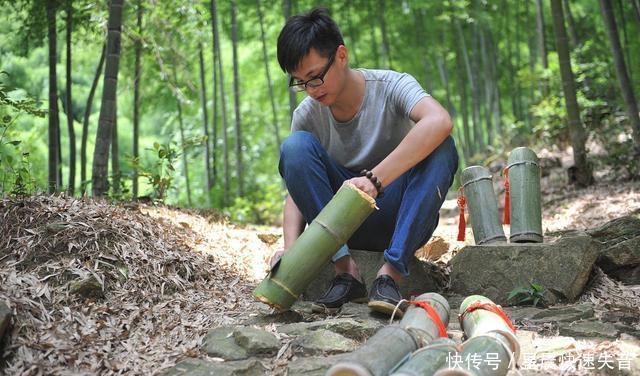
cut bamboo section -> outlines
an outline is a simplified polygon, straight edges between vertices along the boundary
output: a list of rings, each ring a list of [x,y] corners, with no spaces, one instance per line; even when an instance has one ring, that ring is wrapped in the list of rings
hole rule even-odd
[[[318,215],[273,268],[268,275],[254,290],[253,295],[259,300],[281,311],[289,309],[299,296],[316,277],[324,266],[339,249],[353,234],[375,208],[375,200],[351,184],[344,184],[332,199]]]
[[[450,364],[450,360],[457,352],[456,343],[452,339],[446,338],[438,338],[426,346],[417,350],[403,363],[392,372],[389,376],[417,376],[432,375],[438,370]]]
[[[326,376],[379,376],[386,375],[409,354],[417,349],[430,343],[440,335],[438,327],[423,309],[416,306],[410,305],[407,309],[400,323],[386,326],[381,329],[360,348],[332,367],[327,371]],[[419,296],[416,300],[425,301],[433,307],[444,325],[448,325],[450,308],[445,298],[435,293],[427,293]]]
[[[520,345],[514,332],[504,318],[494,312],[481,308],[463,315],[460,324],[468,340],[462,344],[462,350],[455,358],[456,362],[449,360],[447,367],[436,372],[435,376],[456,376],[460,375],[479,376],[505,376],[514,365],[520,354]],[[479,295],[468,296],[462,303],[459,312],[464,313],[473,303],[484,303],[495,304],[489,299]],[[466,361],[472,358],[476,361]]]
[[[510,217],[511,221],[510,242],[521,243],[543,243],[541,212],[540,170],[537,155],[532,150],[525,147],[520,147],[513,150],[510,154],[508,160],[508,173],[510,197]]]
[[[462,180],[464,192],[469,209],[470,215],[470,220],[476,245],[506,242],[506,238],[499,218],[497,200],[493,190],[492,177],[488,169],[480,166],[471,166],[463,170],[462,175]]]

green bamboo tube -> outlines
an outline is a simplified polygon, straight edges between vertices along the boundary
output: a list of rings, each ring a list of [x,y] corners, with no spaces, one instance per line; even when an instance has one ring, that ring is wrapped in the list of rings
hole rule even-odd
[[[482,309],[478,309],[464,315],[460,325],[468,339],[462,346],[462,350],[456,358],[460,362],[453,364],[449,364],[434,374],[438,376],[470,375],[477,376],[505,376],[509,370],[511,361],[515,362],[519,356],[520,348],[517,338],[512,330],[502,317],[493,312]],[[479,295],[473,295],[466,298],[460,306],[460,313],[465,312],[470,305],[476,302],[487,303],[494,303],[489,299]]]
[[[257,299],[281,311],[289,309],[299,296],[316,277],[324,266],[338,250],[353,234],[375,208],[375,200],[351,184],[344,184],[332,199],[282,257],[266,278],[257,286],[253,293]]]
[[[510,242],[519,243],[543,243],[541,212],[540,170],[537,155],[532,150],[525,147],[520,147],[515,149],[510,153],[507,166],[509,183],[510,199],[510,222],[511,220]]]
[[[452,355],[457,353],[456,342],[448,338],[438,338],[426,346],[417,350],[403,363],[392,372],[389,376],[414,376],[433,375],[437,370],[449,365]]]
[[[400,323],[383,327],[361,347],[328,370],[325,376],[379,376],[386,375],[409,354],[438,338],[439,334],[438,328],[422,308],[410,305],[407,309]],[[444,324],[448,325],[450,308],[445,298],[435,293],[425,293],[415,299],[428,302],[436,311]]]
[[[480,166],[470,166],[462,171],[462,181],[467,204],[469,208],[470,215],[470,219],[476,245],[506,242],[506,238],[502,227],[498,213],[497,199],[493,190],[492,177],[488,169]]]

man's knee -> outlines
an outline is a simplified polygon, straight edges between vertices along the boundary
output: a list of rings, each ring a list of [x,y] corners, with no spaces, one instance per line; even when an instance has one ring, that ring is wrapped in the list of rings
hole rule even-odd
[[[280,159],[279,168],[282,175],[284,169],[292,169],[305,166],[305,162],[316,152],[319,141],[314,135],[309,132],[303,131],[294,132],[284,140],[280,148]]]
[[[280,148],[281,157],[292,158],[290,157],[303,156],[313,150],[318,142],[317,138],[309,132],[305,131],[296,131],[287,137],[283,142]]]

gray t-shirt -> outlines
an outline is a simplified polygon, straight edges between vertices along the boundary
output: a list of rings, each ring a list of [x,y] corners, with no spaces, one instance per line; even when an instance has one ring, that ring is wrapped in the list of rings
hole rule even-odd
[[[310,97],[305,98],[293,113],[291,131],[307,131],[315,135],[331,157],[341,165],[353,171],[364,169],[372,169],[394,150],[415,124],[410,118],[410,113],[419,100],[428,95],[415,78],[408,74],[387,70],[357,69],[363,74],[365,81],[365,94],[360,109],[350,121],[343,123],[336,121],[329,108]]]

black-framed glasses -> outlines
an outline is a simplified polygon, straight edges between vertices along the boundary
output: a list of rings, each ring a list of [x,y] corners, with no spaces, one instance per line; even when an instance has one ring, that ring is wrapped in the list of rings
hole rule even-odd
[[[335,59],[336,53],[334,52],[331,56],[327,64],[319,75],[306,81],[302,82],[294,82],[293,77],[290,78],[289,85],[289,89],[299,92],[305,91],[309,87],[315,88],[323,85],[325,76],[333,63]]]

